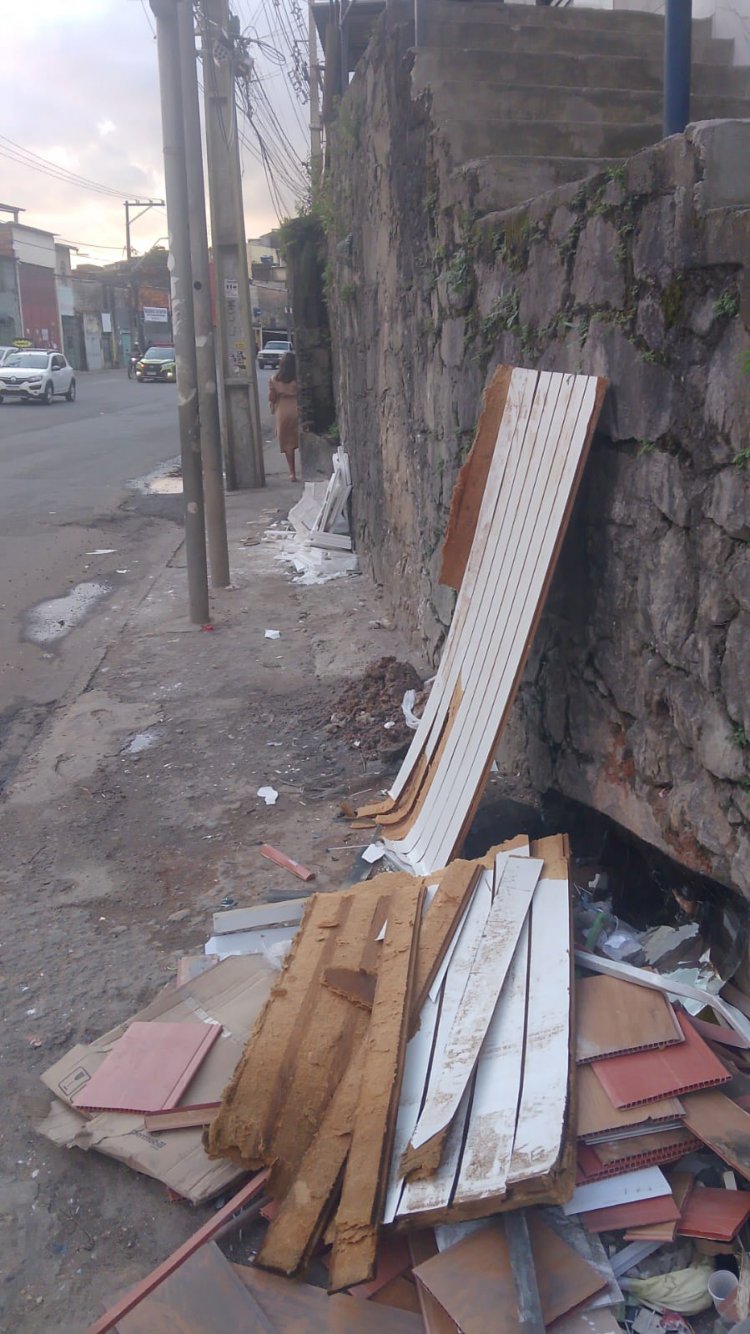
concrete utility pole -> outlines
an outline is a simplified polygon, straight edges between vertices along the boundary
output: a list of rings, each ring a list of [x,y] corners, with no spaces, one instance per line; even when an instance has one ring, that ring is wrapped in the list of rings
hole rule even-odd
[[[691,63],[692,16],[692,0],[667,0],[666,6],[664,44],[664,93],[663,126],[665,136],[683,132],[690,119]]]
[[[201,134],[193,11],[189,0],[178,0],[177,8],[186,160],[186,177],[189,213],[188,221],[192,275],[192,292],[195,332],[201,449],[211,581],[215,587],[227,587],[230,582],[222,457],[222,445],[217,384],[217,367],[213,328]]]
[[[234,45],[229,33],[228,0],[201,0],[203,69],[208,173],[216,300],[226,401],[227,448],[226,471],[228,489],[262,487],[265,482],[255,357],[256,351],[251,315],[237,116],[234,89]]]
[[[311,177],[312,196],[314,200],[318,193],[322,176],[323,159],[319,85],[320,66],[318,62],[317,35],[313,7],[313,0],[308,1],[308,59],[310,106]]]
[[[150,199],[148,200],[126,200],[124,205],[125,211],[126,241],[126,253],[128,261],[132,258],[131,229],[132,223],[136,221],[152,208],[164,206],[165,201],[163,199],[155,200]],[[133,217],[130,216],[130,208],[139,207],[142,211]]]
[[[188,200],[180,75],[177,6],[185,0],[149,0],[156,22],[169,240],[169,261],[172,295],[172,311],[176,366],[179,427],[182,465],[186,553],[190,619],[195,623],[204,625],[209,619],[209,604],[200,444],[195,339],[188,220]]]

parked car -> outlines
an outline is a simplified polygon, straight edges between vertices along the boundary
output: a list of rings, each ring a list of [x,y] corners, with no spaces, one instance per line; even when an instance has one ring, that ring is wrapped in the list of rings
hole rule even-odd
[[[76,383],[73,369],[61,353],[43,349],[16,350],[0,366],[0,403],[6,397],[14,397],[26,401],[35,400],[50,404],[54,396],[64,396],[70,403],[76,398]]]
[[[257,357],[257,366],[261,369],[269,368],[278,369],[282,358],[285,354],[293,350],[291,341],[269,340],[259,351]]]
[[[16,354],[19,350],[16,346],[10,346],[0,345],[0,366],[2,366],[10,356]]]
[[[176,379],[176,370],[175,349],[171,346],[155,346],[149,348],[137,362],[135,368],[136,379],[141,382],[152,381],[160,381],[174,383]]]

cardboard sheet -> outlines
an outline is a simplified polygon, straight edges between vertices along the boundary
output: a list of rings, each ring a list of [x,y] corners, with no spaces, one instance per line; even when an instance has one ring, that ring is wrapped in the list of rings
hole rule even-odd
[[[203,1148],[201,1127],[155,1134],[146,1132],[143,1115],[104,1113],[90,1117],[73,1109],[73,1096],[83,1089],[128,1025],[123,1023],[88,1046],[76,1046],[42,1075],[43,1082],[55,1096],[49,1114],[37,1129],[60,1146],[97,1150],[159,1180],[192,1203],[198,1204],[224,1191],[242,1172],[235,1164],[210,1161]],[[187,1102],[208,1103],[220,1097],[241,1056],[243,1043],[265,1003],[277,974],[262,957],[230,958],[180,988],[165,990],[134,1019],[178,1024],[192,1018],[220,1024],[223,1030],[193,1081]]]

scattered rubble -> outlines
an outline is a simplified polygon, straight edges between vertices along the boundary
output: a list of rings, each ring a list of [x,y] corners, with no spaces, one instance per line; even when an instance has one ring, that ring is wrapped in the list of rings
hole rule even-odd
[[[359,681],[354,682],[338,696],[334,712],[326,726],[326,731],[361,749],[363,754],[386,757],[395,755],[411,742],[411,731],[406,722],[402,708],[403,696],[407,691],[422,692],[422,683],[416,670],[410,663],[397,661],[394,657],[384,657],[370,667]]]

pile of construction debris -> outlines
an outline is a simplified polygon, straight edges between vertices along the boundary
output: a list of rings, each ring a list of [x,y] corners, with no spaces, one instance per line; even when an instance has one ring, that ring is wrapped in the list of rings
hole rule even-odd
[[[349,520],[349,499],[352,487],[349,457],[343,447],[334,451],[331,476],[327,482],[305,482],[302,498],[289,512],[288,523],[275,525],[264,533],[264,541],[279,544],[278,560],[292,566],[296,572],[293,582],[304,584],[323,583],[342,576],[359,572],[358,560],[354,553]]]
[[[216,913],[205,956],[184,961],[178,987],[90,1046],[75,1048],[43,1077],[56,1097],[42,1131],[58,1143],[93,1149],[129,1163],[194,1203],[214,1198],[249,1173],[251,1178],[193,1237],[90,1328],[90,1334],[181,1328],[195,1330],[370,1331],[484,1334],[492,1328],[578,1334],[691,1330],[685,1318],[717,1309],[727,1328],[749,1317],[750,1267],[742,1236],[750,1218],[750,997],[730,981],[747,952],[746,931],[723,975],[711,964],[697,920],[684,929],[643,935],[614,922],[610,905],[593,899],[600,876],[570,893],[570,844],[565,834],[532,841],[522,834],[473,861],[459,858],[528,651],[605,391],[596,378],[500,368],[488,390],[475,444],[457,485],[443,557],[444,578],[460,592],[442,661],[400,772],[384,799],[357,812],[355,827],[376,827],[378,841],[363,854],[380,873],[340,891]],[[259,1214],[269,1223],[252,1263],[231,1266],[212,1239]],[[263,855],[306,883],[315,873],[266,844]],[[326,1268],[328,1292],[310,1280],[312,1261]]]

